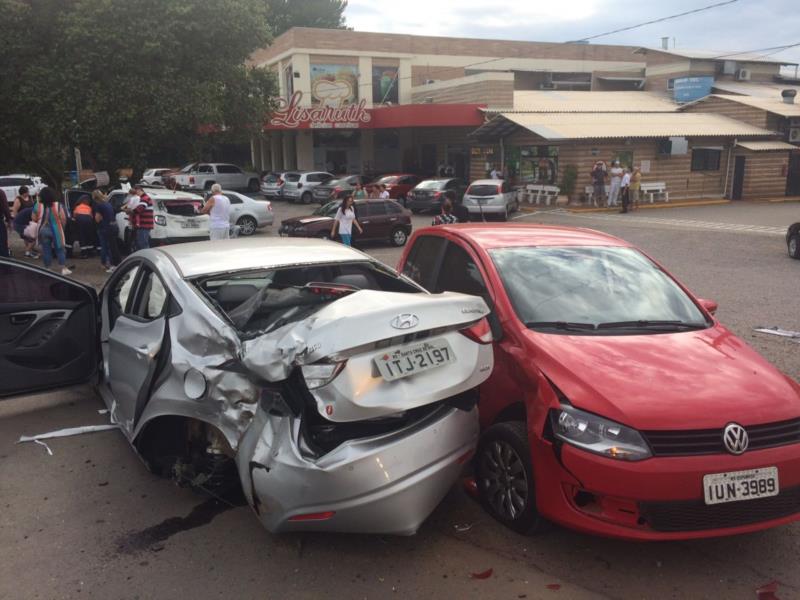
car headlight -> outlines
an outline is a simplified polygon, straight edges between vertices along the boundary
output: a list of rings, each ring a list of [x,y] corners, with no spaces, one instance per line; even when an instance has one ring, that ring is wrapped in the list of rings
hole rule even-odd
[[[563,403],[559,409],[550,410],[550,423],[555,437],[567,443],[588,451],[619,460],[636,461],[651,457],[651,451],[639,432],[634,429],[578,409]]]
[[[154,218],[155,225],[166,226],[167,223],[166,218],[164,215],[155,215]]]
[[[302,366],[301,370],[307,386],[310,390],[319,388],[331,382],[341,371],[346,363],[345,360],[340,362],[324,363],[318,363]]]

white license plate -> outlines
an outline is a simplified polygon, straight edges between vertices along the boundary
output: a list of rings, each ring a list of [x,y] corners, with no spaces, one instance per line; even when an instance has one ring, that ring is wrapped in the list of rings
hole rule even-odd
[[[196,229],[200,226],[198,222],[194,221],[187,221],[181,223],[181,228],[188,229]]]
[[[456,358],[447,341],[442,339],[405,347],[379,355],[374,358],[375,363],[380,373],[385,380],[390,381],[396,380],[436,368],[455,362]]]
[[[704,475],[703,481],[705,504],[717,504],[738,501],[743,501],[778,495],[779,491],[778,467],[763,467],[763,468],[723,473]]]

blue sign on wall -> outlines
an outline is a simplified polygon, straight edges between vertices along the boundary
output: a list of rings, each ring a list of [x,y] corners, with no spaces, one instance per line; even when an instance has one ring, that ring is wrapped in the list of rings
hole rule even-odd
[[[691,102],[697,100],[710,94],[714,81],[714,76],[701,76],[697,77],[684,77],[674,79],[674,100],[679,103]]]

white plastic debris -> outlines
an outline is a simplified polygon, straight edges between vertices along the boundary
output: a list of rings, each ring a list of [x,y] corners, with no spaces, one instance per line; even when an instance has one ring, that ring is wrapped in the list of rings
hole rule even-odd
[[[759,327],[754,329],[754,331],[767,334],[776,335],[776,336],[789,338],[800,343],[800,332],[796,331],[786,330],[776,326],[777,327]]]
[[[106,414],[110,411],[107,409],[98,409],[98,414]]]
[[[69,428],[59,430],[30,436],[21,436],[16,443],[31,442],[39,443],[39,440],[73,436],[88,433],[117,429],[119,426],[115,424],[106,424],[104,425],[94,425]]]
[[[34,438],[33,442],[44,447],[49,455],[52,457],[53,453],[49,446],[44,442]]]

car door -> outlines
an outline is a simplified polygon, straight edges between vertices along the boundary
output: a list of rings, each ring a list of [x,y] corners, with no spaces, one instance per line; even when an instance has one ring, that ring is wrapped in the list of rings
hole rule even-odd
[[[98,325],[98,301],[94,289],[73,280],[13,259],[0,258],[0,358],[0,397],[29,393],[86,382],[96,373],[99,362]]]
[[[359,221],[365,230],[362,239],[381,240],[385,240],[389,238],[390,234],[390,229],[389,216],[385,202],[381,201],[368,201],[363,205],[366,209],[366,216],[363,222],[360,218]]]
[[[238,195],[230,193],[226,195],[230,202],[230,213],[229,220],[231,224],[235,224],[244,212],[244,204],[242,199]]]
[[[447,242],[443,237],[434,235],[419,235],[415,240],[408,252],[405,261],[402,266],[402,273],[426,289],[432,290],[435,285],[440,262]]]
[[[167,339],[167,307],[170,301],[167,289],[153,267],[146,260],[127,262],[124,270],[115,274],[108,284],[106,302],[103,309],[108,312],[107,326],[104,330],[102,343],[105,360],[104,367],[108,384],[116,404],[114,417],[130,435],[149,398],[151,385],[154,378],[162,350],[168,352],[164,346]]]

